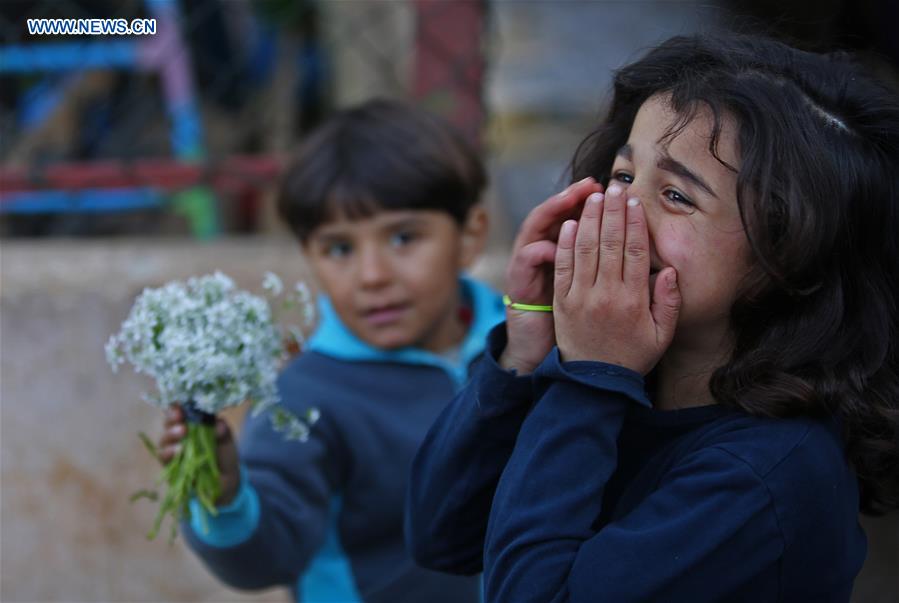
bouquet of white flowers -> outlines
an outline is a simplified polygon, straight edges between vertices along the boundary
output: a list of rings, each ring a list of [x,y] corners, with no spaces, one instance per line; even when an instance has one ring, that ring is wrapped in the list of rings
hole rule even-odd
[[[220,494],[219,474],[216,462],[215,413],[249,400],[254,414],[269,408],[273,427],[287,438],[305,441],[318,416],[317,409],[309,409],[303,417],[298,417],[279,405],[276,381],[279,365],[286,358],[285,333],[275,325],[266,299],[236,289],[232,280],[220,272],[211,275],[171,282],[158,289],[145,289],[137,298],[120,331],[112,336],[106,345],[107,359],[114,371],[127,360],[138,373],[147,374],[155,380],[157,391],[141,397],[162,409],[177,402],[182,404],[187,421],[187,432],[179,453],[163,470],[158,481],[168,486],[148,538],[154,538],[167,514],[173,517],[172,538],[177,534],[177,522],[190,516],[188,501],[194,495],[211,515],[216,515],[215,502]],[[300,306],[307,327],[311,324],[314,307],[306,285],[301,283],[283,299],[285,309]],[[274,298],[284,293],[280,279],[272,273],[266,273],[262,287]],[[296,327],[285,329],[297,345],[302,345],[302,332]],[[131,498],[159,499],[155,491],[142,490]],[[141,438],[156,458],[156,448],[146,435],[141,433]]]

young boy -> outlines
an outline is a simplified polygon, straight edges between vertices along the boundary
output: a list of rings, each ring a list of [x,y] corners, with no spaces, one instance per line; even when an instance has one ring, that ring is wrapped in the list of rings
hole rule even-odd
[[[192,505],[192,522],[181,527],[188,543],[218,577],[233,587],[251,589],[287,584],[301,601],[472,602],[479,600],[477,577],[453,577],[417,567],[404,549],[403,504],[411,459],[434,419],[467,379],[469,366],[482,350],[487,332],[503,318],[503,303],[490,288],[459,275],[481,253],[487,233],[487,214],[478,201],[486,179],[476,154],[449,127],[428,115],[392,101],[375,101],[337,115],[309,138],[286,177],[279,203],[280,213],[297,236],[320,285],[319,324],[303,353],[285,368],[278,382],[284,405],[298,414],[313,406],[321,411],[308,442],[287,441],[272,430],[265,415],[248,419],[242,431],[239,454],[224,422],[218,420],[219,456],[223,491],[216,516],[205,515],[199,504]],[[171,409],[160,445],[163,463],[169,461],[184,433],[182,410]]]

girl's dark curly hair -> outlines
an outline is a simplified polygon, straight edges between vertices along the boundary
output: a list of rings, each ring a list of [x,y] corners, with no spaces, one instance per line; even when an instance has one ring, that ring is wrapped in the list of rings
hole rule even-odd
[[[704,107],[714,115],[713,135],[708,149],[716,156],[722,120],[729,115],[737,121],[739,154],[737,203],[758,268],[730,313],[737,344],[728,362],[714,372],[709,386],[717,402],[765,417],[832,416],[842,425],[848,456],[859,478],[862,510],[873,515],[899,508],[899,102],[889,90],[871,79],[845,54],[814,55],[768,39],[738,35],[675,37],[615,74],[613,102],[603,123],[580,144],[571,165],[572,181],[591,175],[606,183],[618,149],[625,144],[638,109],[650,96],[666,95],[679,118],[667,134],[672,137]]]

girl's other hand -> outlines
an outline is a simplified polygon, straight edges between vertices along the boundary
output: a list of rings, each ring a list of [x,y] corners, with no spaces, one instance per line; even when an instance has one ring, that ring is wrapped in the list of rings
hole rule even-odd
[[[224,419],[217,417],[215,427],[217,445],[216,458],[220,474],[221,495],[215,503],[219,506],[223,506],[232,501],[237,492],[240,482],[238,453],[231,431]],[[159,440],[157,446],[159,459],[163,465],[167,465],[181,451],[181,443],[187,433],[187,425],[183,411],[179,404],[174,404],[166,410],[163,427],[163,433]]]
[[[579,222],[568,220],[561,230],[556,253],[554,313],[556,337],[563,361],[586,360],[605,362],[625,367],[645,375],[655,366],[673,339],[681,300],[674,269],[669,267],[658,273],[651,299],[649,287],[650,255],[648,230],[642,204],[635,198],[625,201],[625,191],[619,185],[611,185],[604,199],[594,194],[588,199]]]
[[[506,276],[507,293],[513,302],[537,305],[551,305],[553,298],[553,283],[552,266],[556,256],[556,244],[562,223],[567,219],[578,216],[587,197],[592,193],[600,193],[604,188],[593,179],[589,177],[571,185],[564,191],[551,197],[532,210],[524,221],[515,240]],[[519,375],[528,374],[539,364],[555,344],[554,326],[552,314],[547,312],[525,311],[506,308],[508,343],[500,359],[500,364],[503,368],[516,370]]]

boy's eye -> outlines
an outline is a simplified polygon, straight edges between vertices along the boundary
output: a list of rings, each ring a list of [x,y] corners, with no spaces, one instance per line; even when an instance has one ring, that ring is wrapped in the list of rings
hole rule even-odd
[[[326,245],[324,251],[325,255],[332,258],[338,258],[343,257],[349,254],[351,250],[350,244],[345,242],[334,242]]]
[[[407,245],[413,241],[416,237],[415,233],[410,232],[406,231],[400,231],[392,235],[390,241],[393,246],[397,247],[401,247]]]

